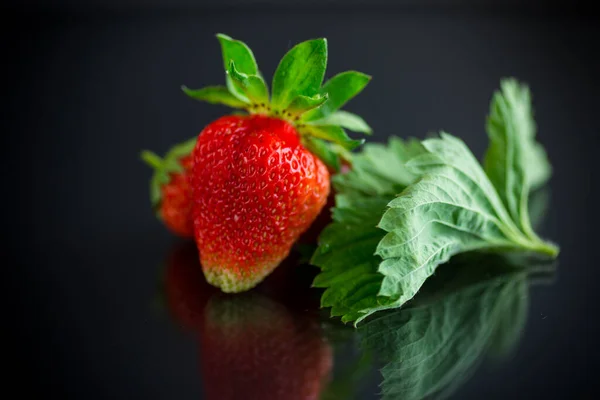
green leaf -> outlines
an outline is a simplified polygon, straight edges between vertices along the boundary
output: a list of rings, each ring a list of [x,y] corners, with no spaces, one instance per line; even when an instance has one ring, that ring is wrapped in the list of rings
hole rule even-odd
[[[217,37],[221,45],[224,68],[226,72],[229,71],[231,61],[235,62],[238,69],[241,73],[249,75],[254,75],[258,74],[258,67],[254,56],[250,48],[244,43],[238,40],[235,40],[228,36],[223,34],[216,34]],[[226,78],[227,87],[232,94],[242,102],[249,103],[249,99],[245,95],[242,90],[233,83],[231,76],[227,73]]]
[[[241,91],[250,101],[256,104],[266,104],[269,102],[268,91],[266,84],[261,76],[257,75],[250,75],[237,71],[235,63],[232,59],[227,73],[231,79],[237,90]]]
[[[323,139],[340,145],[348,150],[354,149],[364,143],[364,139],[356,140],[351,140],[341,126],[327,125],[320,126],[314,125],[305,125],[301,130],[301,132],[317,138]]]
[[[535,133],[536,129],[531,106],[531,98],[528,88],[513,79],[508,79],[501,82],[501,92],[496,92],[493,98],[487,123],[487,129],[490,140],[490,144],[485,156],[484,163],[486,172],[511,216],[525,233],[536,238],[530,225],[527,206],[530,188],[542,186],[549,178],[551,170],[543,149],[535,140]]]
[[[342,316],[342,321],[360,321],[377,311],[399,307],[412,299],[439,264],[446,262],[453,255],[474,250],[515,251],[536,252],[556,257],[558,249],[553,245],[527,235],[511,218],[496,190],[478,162],[462,141],[450,135],[442,133],[440,138],[426,140],[421,143],[392,139],[387,146],[370,144],[352,160],[352,169],[349,173],[336,175],[332,180],[338,195],[333,213],[334,222],[325,229],[319,241],[319,246],[311,262],[323,270],[315,280],[315,286],[327,288],[322,298],[322,306],[332,306],[331,314]]]
[[[246,108],[249,104],[240,100],[232,94],[226,87],[220,86],[211,86],[200,89],[190,89],[183,85],[181,88],[185,94],[194,99],[207,102],[213,104],[220,104],[236,108]]]
[[[371,196],[386,195],[394,196],[400,193],[405,187],[414,182],[418,176],[406,168],[406,162],[417,155],[421,154],[426,151],[419,141],[415,139],[403,140],[392,136],[387,145],[375,143],[369,143],[364,146],[361,153],[354,154],[351,160],[352,170],[346,174],[338,174],[333,177],[333,182],[338,193],[349,195]]]
[[[340,162],[338,154],[332,150],[329,144],[323,140],[308,136],[303,137],[303,143],[306,148],[313,154],[319,158],[324,163],[335,171],[340,171]]]
[[[363,315],[362,310],[375,310],[378,306],[377,294],[381,286],[384,277],[376,271],[382,259],[372,253],[385,234],[376,225],[387,203],[394,196],[384,197],[366,197],[337,195],[333,216],[334,222],[325,228],[319,239],[319,246],[310,262],[323,270],[314,280],[313,286],[326,289],[321,298],[321,307],[331,307],[331,316],[341,316],[343,322],[357,320]]]
[[[283,57],[278,66],[273,77],[272,90],[272,105],[275,109],[282,110],[286,109],[295,98],[299,95],[311,97],[318,93],[325,73],[327,61],[327,43],[326,39],[316,39],[303,42],[295,46]]]
[[[552,174],[552,168],[545,151],[542,145],[538,143],[534,143],[526,160],[527,164],[526,169],[528,172],[528,179],[531,191],[536,190],[547,184]]]
[[[294,99],[287,108],[288,112],[294,115],[299,115],[305,113],[306,111],[314,109],[320,106],[328,100],[328,96],[326,93],[322,95],[318,94],[311,97],[300,95],[295,98]]]
[[[335,125],[351,130],[355,132],[359,132],[367,134],[372,134],[372,130],[370,126],[359,116],[355,114],[345,111],[337,111],[324,118],[314,121],[309,122],[309,124],[314,125]]]
[[[251,100],[248,98],[240,87],[238,87],[230,75],[226,70],[226,86],[228,91],[236,98],[241,102],[246,104],[250,104]]]
[[[328,102],[318,109],[308,113],[302,118],[306,121],[312,121],[321,119],[340,109],[344,105],[351,99],[361,92],[371,79],[371,76],[355,71],[347,71],[336,75],[326,82],[321,89],[319,93],[328,93],[330,98]]]
[[[223,60],[223,64],[226,72],[229,68],[231,61],[234,61],[238,70],[242,73],[249,75],[256,75],[258,72],[258,67],[252,51],[246,44],[241,41],[232,39],[232,38],[224,34],[216,34],[217,37],[221,45]]]
[[[510,250],[538,252],[555,257],[558,250],[554,246],[530,237],[524,232],[519,230],[506,211],[498,194],[475,158],[461,140],[443,132],[440,139],[429,139],[422,142],[428,153],[416,157],[407,164],[423,177],[390,203],[378,226],[388,232],[379,244],[376,253],[384,259],[378,271],[385,276],[379,294],[402,305],[413,297],[439,264],[446,262],[455,254],[475,250]]]
[[[372,352],[383,362],[381,391],[384,399],[420,400],[427,398],[446,398],[471,375],[478,363],[489,351],[502,349],[502,355],[515,348],[522,333],[522,321],[526,320],[530,278],[535,272],[535,267],[513,265],[502,257],[487,255],[479,257],[454,261],[440,269],[408,307],[383,313],[365,323],[358,330],[362,340],[362,347],[365,351]]]
[[[383,276],[377,270],[382,258],[374,254],[377,245],[386,234],[377,225],[387,205],[404,187],[412,182],[414,176],[405,169],[404,162],[410,157],[425,150],[414,140],[405,142],[397,138],[391,138],[388,146],[377,144],[367,144],[361,153],[355,155],[352,160],[352,170],[345,174],[338,174],[333,177],[333,183],[337,192],[336,205],[333,211],[333,223],[326,227],[319,239],[319,247],[313,256],[311,263],[321,268],[321,272],[314,281],[314,286],[326,288],[321,300],[322,307],[332,307],[331,312],[332,316],[342,316],[342,321],[347,322],[361,319],[379,309],[394,307],[392,303],[381,302],[377,295],[383,281]]]

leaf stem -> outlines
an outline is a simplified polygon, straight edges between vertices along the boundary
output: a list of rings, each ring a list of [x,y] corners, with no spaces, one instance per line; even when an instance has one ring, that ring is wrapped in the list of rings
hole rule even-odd
[[[554,244],[541,241],[536,241],[532,242],[523,243],[523,247],[528,250],[555,258],[559,255],[559,248]]]

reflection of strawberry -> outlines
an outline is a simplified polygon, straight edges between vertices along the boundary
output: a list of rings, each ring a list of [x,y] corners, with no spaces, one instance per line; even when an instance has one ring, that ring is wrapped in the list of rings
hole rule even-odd
[[[165,287],[166,301],[170,312],[177,322],[187,330],[197,330],[202,319],[205,305],[209,298],[218,291],[217,289],[207,283],[202,273],[198,258],[198,252],[196,247],[192,242],[181,243],[174,247],[167,260],[167,267],[165,273]]]
[[[158,216],[173,233],[183,237],[193,237],[192,202],[188,174],[192,167],[192,159],[190,154],[196,142],[196,138],[174,146],[163,159],[151,151],[146,150],[142,152],[142,158],[154,171],[150,186],[150,193],[152,205]]]
[[[318,294],[309,288],[314,271],[307,266],[297,266],[295,254],[284,260],[279,269],[254,290],[240,295],[228,295],[220,292],[205,281],[198,262],[197,251],[191,242],[175,248],[170,256],[166,274],[166,291],[167,303],[175,319],[188,330],[196,331],[199,338],[201,358],[200,362],[207,399],[317,399],[332,368],[332,350],[324,339],[318,321]]]
[[[233,297],[225,295],[213,297],[209,302],[200,334],[202,371],[204,376],[206,394],[208,399],[317,399],[323,387],[324,379],[330,372],[332,365],[332,354],[329,345],[322,339],[318,324],[313,320],[297,320],[283,306],[255,293],[250,293]]]

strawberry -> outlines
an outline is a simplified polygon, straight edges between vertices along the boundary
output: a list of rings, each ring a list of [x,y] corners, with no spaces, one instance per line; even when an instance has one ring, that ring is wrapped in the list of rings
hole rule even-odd
[[[244,43],[223,35],[217,35],[221,44],[226,74],[227,87],[216,86],[193,90],[183,87],[184,92],[193,98],[243,109],[249,114],[225,116],[207,125],[200,134],[192,154],[193,162],[190,178],[193,201],[194,236],[200,253],[202,267],[208,282],[226,292],[240,292],[252,288],[264,279],[288,254],[292,245],[310,226],[325,205],[330,189],[328,166],[334,170],[339,170],[339,153],[359,146],[363,140],[350,140],[343,127],[370,134],[370,128],[359,116],[339,110],[346,102],[360,92],[370,80],[369,76],[353,71],[337,74],[321,87],[327,62],[327,43],[325,39],[310,40],[297,45],[283,57],[274,75],[271,96],[257,66],[253,53]]]
[[[183,237],[194,237],[191,193],[188,176],[192,166],[192,158],[190,154],[196,142],[196,138],[175,146],[162,158],[148,150],[143,151],[141,155],[143,160],[155,170],[150,185],[150,192],[151,202],[156,214],[173,233]]]
[[[332,350],[319,326],[318,299],[307,283],[314,277],[310,270],[297,268],[297,259],[295,255],[284,260],[278,269],[253,291],[235,296],[222,293],[208,284],[202,275],[196,249],[188,243],[175,247],[169,257],[165,280],[167,306],[175,318],[186,330],[194,333],[198,339],[202,380],[207,399],[317,399],[332,370],[333,362]]]
[[[191,182],[195,204],[194,211],[194,221],[196,229],[196,239],[201,255],[201,263],[208,281],[226,291],[236,292],[255,286],[287,256],[292,245],[303,231],[309,227],[324,206],[329,192],[329,174],[324,164],[301,145],[294,127],[286,121],[258,115],[244,117],[234,116],[221,118],[206,127],[200,136],[194,152],[194,165]]]

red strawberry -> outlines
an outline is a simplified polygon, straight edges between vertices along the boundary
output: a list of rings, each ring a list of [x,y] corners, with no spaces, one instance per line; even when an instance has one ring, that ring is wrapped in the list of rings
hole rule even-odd
[[[191,193],[188,176],[192,166],[192,158],[190,154],[196,142],[196,138],[175,146],[167,154],[163,160],[154,153],[146,150],[142,152],[142,159],[155,170],[150,185],[151,203],[157,215],[172,232],[183,237],[193,237],[194,233],[192,214],[192,206]]]
[[[257,115],[245,117],[231,116],[222,118],[207,126],[201,134],[194,152],[194,165],[191,181],[195,203],[194,216],[196,239],[201,256],[201,263],[208,281],[226,292],[237,292],[253,287],[277,266],[287,255],[292,245],[303,231],[309,227],[324,206],[329,192],[329,174],[324,164],[303,147],[293,126],[284,120]]]
[[[342,127],[370,133],[368,125],[357,115],[337,110],[363,89],[371,77],[354,71],[338,74],[321,87],[327,61],[327,46],[324,38],[301,43],[286,53],[274,75],[271,98],[250,49],[245,44],[223,35],[218,35],[222,48],[228,87],[210,87],[198,90],[182,89],[193,98],[245,109],[251,115],[223,117],[209,124],[201,133],[193,153],[193,167],[190,178],[194,203],[193,208],[195,237],[200,253],[203,270],[208,282],[227,292],[240,292],[253,287],[263,280],[288,254],[292,245],[310,226],[324,206],[329,192],[329,173],[324,162],[339,170],[338,152],[331,147],[329,141],[346,151],[354,148],[363,142],[349,139]]]

